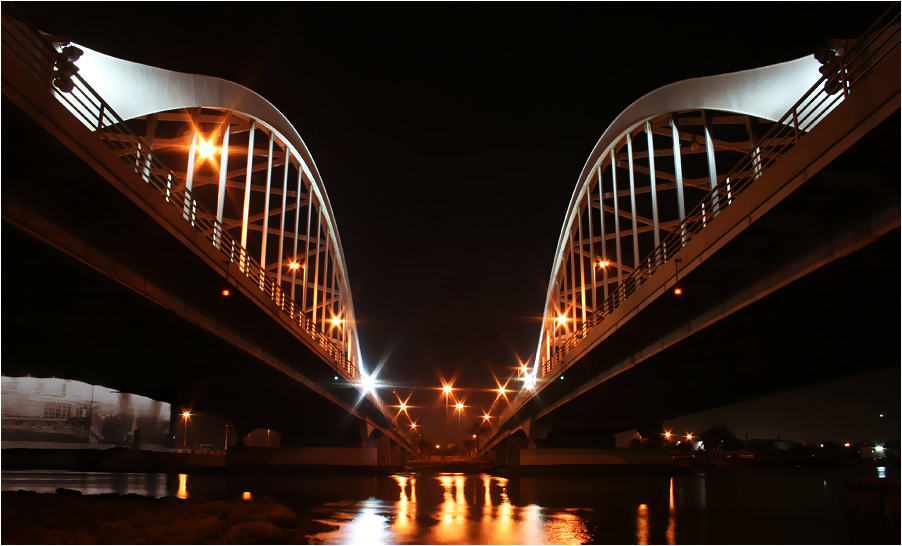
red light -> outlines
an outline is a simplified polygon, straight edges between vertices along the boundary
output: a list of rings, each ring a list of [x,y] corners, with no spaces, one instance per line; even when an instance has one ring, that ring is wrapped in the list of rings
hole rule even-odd
[[[229,289],[223,289],[221,293],[223,297],[227,297],[231,294],[230,293]]]
[[[675,287],[673,293],[678,296],[682,294],[682,289],[679,287]]]

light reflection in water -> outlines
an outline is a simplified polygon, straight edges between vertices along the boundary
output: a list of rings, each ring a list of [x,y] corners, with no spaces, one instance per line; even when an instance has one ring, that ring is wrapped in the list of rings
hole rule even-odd
[[[581,544],[591,539],[585,521],[573,511],[548,509],[535,504],[515,506],[508,493],[509,480],[505,478],[486,475],[440,474],[435,476],[399,475],[391,477],[399,485],[398,497],[383,500],[371,498],[361,502],[339,503],[333,505],[337,510],[326,520],[339,526],[338,530],[316,536],[326,544],[400,543],[443,544]],[[434,486],[436,482],[443,488],[440,497]],[[468,500],[466,494],[473,487],[473,493]],[[484,490],[481,496],[477,490],[481,484]],[[426,518],[418,522],[418,516]]]
[[[645,545],[649,544],[649,524],[648,507],[645,503],[639,505],[637,512],[637,544],[641,545]]]
[[[179,488],[176,495],[178,499],[188,499],[189,495],[187,488],[187,482],[188,474],[178,474],[179,482]]]
[[[544,532],[545,536],[542,543],[551,544],[583,544],[588,542],[590,538],[586,525],[582,518],[573,513],[564,512],[560,513],[550,513],[545,515],[545,519]]]
[[[400,498],[397,504],[396,516],[392,527],[392,531],[399,535],[408,535],[416,532],[416,497],[415,493],[416,487],[416,478],[398,475],[392,477],[394,477],[400,488]],[[407,489],[409,483],[411,493],[408,499]]]
[[[388,529],[387,520],[388,518],[378,513],[381,504],[379,500],[371,497],[360,503],[358,515],[350,522],[347,525],[350,531],[347,544],[387,544],[392,534]]]
[[[672,476],[670,479],[669,504],[669,518],[667,532],[666,530],[667,543],[672,546],[676,544],[676,532],[675,528],[676,524],[676,514],[673,489],[674,485],[674,480]]]

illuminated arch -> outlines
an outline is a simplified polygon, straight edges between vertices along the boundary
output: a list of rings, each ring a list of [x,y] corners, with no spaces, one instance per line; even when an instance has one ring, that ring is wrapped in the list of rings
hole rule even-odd
[[[60,102],[130,162],[148,183],[163,184],[166,197],[184,208],[184,218],[240,266],[240,270],[259,282],[260,289],[269,293],[276,305],[291,316],[336,360],[337,370],[349,379],[361,379],[363,371],[346,262],[330,202],[315,161],[297,131],[282,113],[256,92],[221,78],[176,72],[121,60],[73,43],[84,53],[77,61],[79,80],[90,83],[96,96],[102,97],[119,118],[112,118],[93,102],[75,107],[70,99]],[[203,144],[214,143],[215,157],[202,159]],[[139,138],[119,138],[130,133]]]
[[[632,103],[609,125],[589,155],[569,203],[554,257],[531,381],[553,373],[554,362],[613,306],[618,304],[617,295],[627,281],[642,282],[678,248],[667,249],[665,234],[686,233],[687,212],[701,207],[701,222],[709,221],[733,196],[726,173],[745,160],[744,174],[756,177],[764,165],[786,149],[782,141],[758,142],[775,124],[787,123],[785,115],[821,76],[821,65],[813,55],[772,66],[678,82],[654,90]],[[808,117],[794,126],[797,131],[808,131],[836,105],[835,100],[807,111]]]

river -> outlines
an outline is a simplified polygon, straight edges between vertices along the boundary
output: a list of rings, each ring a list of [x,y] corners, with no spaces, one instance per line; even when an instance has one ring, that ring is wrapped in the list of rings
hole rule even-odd
[[[504,477],[495,475],[447,473],[429,474],[400,473],[387,477],[288,476],[127,474],[44,471],[2,471],[2,489],[50,492],[61,486],[92,494],[109,492],[218,499],[268,496],[311,518],[338,525],[337,530],[316,536],[326,544],[569,544],[592,543],[635,544],[824,544],[868,541],[850,526],[841,509],[844,482],[886,478],[898,481],[898,471],[879,467],[852,469],[700,469],[684,476],[646,475],[642,476]]]

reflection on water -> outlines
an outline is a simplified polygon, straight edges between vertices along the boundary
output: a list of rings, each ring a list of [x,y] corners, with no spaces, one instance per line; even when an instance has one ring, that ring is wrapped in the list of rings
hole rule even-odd
[[[480,544],[581,544],[590,539],[584,518],[578,512],[589,512],[585,510],[550,509],[534,504],[519,506],[512,503],[508,489],[508,479],[484,474],[478,476],[455,473],[432,475],[413,475],[399,474],[391,477],[399,489],[395,500],[374,496],[359,502],[332,503],[319,511],[316,518],[340,525],[338,530],[316,536],[327,544],[365,543]]]
[[[187,482],[188,474],[178,474],[179,484],[179,488],[176,494],[177,497],[181,499],[185,499],[189,498],[189,495],[187,487]]]
[[[13,491],[21,489],[43,493],[53,493],[58,487],[77,490],[85,494],[101,494],[116,493],[122,495],[132,493],[155,496],[166,496],[170,494],[167,475],[160,473],[120,473],[98,472],[80,472],[37,470],[2,470],[2,491]]]
[[[637,512],[637,544],[641,545],[645,545],[649,544],[649,524],[648,507],[645,503],[639,505]]]
[[[755,543],[759,544],[806,543],[846,543],[855,538],[845,533],[840,498],[846,480],[898,480],[898,466],[852,469],[757,469],[753,471],[710,470],[674,477],[659,475],[548,477],[502,477],[490,475],[438,474],[400,474],[381,478],[343,476],[234,474],[230,475],[97,473],[53,471],[2,471],[2,489],[47,492],[63,487],[89,494],[110,493],[230,500],[270,497],[299,513],[340,526],[334,531],[316,536],[327,544],[577,544],[581,543],[654,544]]]
[[[674,478],[671,476],[669,487],[669,516],[668,527],[666,532],[667,544],[672,546],[676,544],[676,515],[674,497]]]

